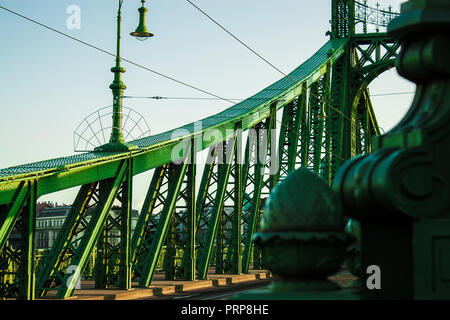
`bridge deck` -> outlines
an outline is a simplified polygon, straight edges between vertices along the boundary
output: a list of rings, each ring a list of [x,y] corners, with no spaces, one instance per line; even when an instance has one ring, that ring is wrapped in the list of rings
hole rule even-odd
[[[194,292],[205,289],[212,288],[223,288],[232,285],[247,283],[253,281],[270,279],[271,275],[270,271],[262,270],[251,270],[249,274],[233,275],[215,274],[212,267],[211,271],[208,275],[208,279],[191,281],[177,280],[172,281],[164,279],[164,273],[156,273],[152,285],[148,288],[137,288],[138,283],[133,281],[131,290],[121,290],[113,288],[105,289],[94,289],[94,281],[82,281],[80,289],[76,291],[74,296],[67,299],[74,300],[130,300],[150,298],[154,298],[188,292]],[[42,300],[55,299],[56,291],[50,291],[48,295]]]
[[[268,286],[267,280],[272,278],[270,271],[264,270],[250,270],[250,274],[236,275],[232,275],[214,274],[212,268],[207,280],[185,281],[181,280],[175,281],[164,280],[164,273],[157,273],[154,280],[149,288],[137,288],[137,283],[133,283],[133,288],[130,290],[121,290],[112,288],[108,289],[94,289],[94,281],[82,281],[82,289],[76,291],[75,296],[68,299],[73,300],[125,300],[148,299],[165,299],[169,297],[176,298],[194,299],[201,298],[202,294],[206,294],[211,290],[217,291],[221,290],[225,291],[229,289],[232,284],[234,289],[239,289],[240,285],[245,289],[249,284],[258,285],[258,281]],[[357,278],[344,269],[328,278],[343,287],[347,286]],[[55,292],[50,291],[45,300],[54,299]]]

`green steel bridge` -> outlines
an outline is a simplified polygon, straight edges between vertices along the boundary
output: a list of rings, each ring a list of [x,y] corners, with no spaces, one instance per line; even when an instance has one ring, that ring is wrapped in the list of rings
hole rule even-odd
[[[50,290],[56,290],[58,299],[74,296],[77,281],[86,270],[92,255],[96,255],[94,275],[96,288],[115,287],[129,290],[132,281],[138,281],[140,287],[149,287],[163,254],[166,279],[205,279],[211,266],[219,273],[243,273],[262,267],[260,250],[253,246],[252,235],[259,230],[262,206],[271,189],[291,171],[302,166],[318,174],[330,184],[345,161],[359,154],[371,154],[373,137],[380,133],[367,86],[381,73],[394,67],[399,54],[400,44],[385,32],[367,33],[367,24],[373,23],[376,15],[378,26],[384,27],[399,14],[390,11],[371,8],[366,3],[350,0],[332,0],[332,16],[330,38],[317,52],[285,77],[250,97],[219,113],[201,120],[202,127],[199,131],[194,122],[173,130],[127,142],[138,147],[123,152],[95,151],[2,169],[0,175],[0,296],[30,299],[46,296]],[[36,222],[36,203],[40,196],[78,186],[79,191],[54,245],[37,263],[35,244]],[[134,176],[153,169],[153,173],[135,231],[130,233],[131,194]],[[207,148],[210,161],[204,166],[201,180],[196,182],[196,154]],[[20,247],[11,246],[10,239],[13,228],[20,233]],[[114,200],[121,203],[121,213],[117,218],[109,215]],[[245,131],[249,132],[244,149],[239,145]],[[113,229],[121,231],[119,237],[110,233]],[[277,110],[282,110],[282,119],[277,119]],[[209,135],[212,129],[217,135]],[[279,168],[273,173],[271,167]]]

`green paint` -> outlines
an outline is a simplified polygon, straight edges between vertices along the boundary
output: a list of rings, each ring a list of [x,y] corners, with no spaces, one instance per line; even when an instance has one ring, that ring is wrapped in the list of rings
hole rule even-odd
[[[183,278],[194,280],[196,271],[199,278],[206,278],[208,266],[215,263],[218,272],[247,273],[253,257],[253,268],[263,267],[260,248],[253,246],[252,235],[260,229],[261,203],[275,186],[301,165],[325,177],[329,184],[345,160],[360,152],[371,152],[372,136],[380,133],[367,91],[367,85],[382,72],[393,66],[398,56],[399,44],[386,34],[354,34],[354,0],[332,0],[332,38],[310,58],[287,76],[251,97],[216,115],[203,119],[206,124],[201,131],[195,131],[194,122],[177,129],[187,129],[189,135],[172,139],[173,130],[125,144],[121,130],[122,95],[126,87],[122,80],[122,74],[126,70],[120,66],[121,0],[118,11],[116,64],[112,69],[114,80],[110,87],[113,93],[114,125],[109,143],[94,152],[43,161],[0,170],[0,243],[1,253],[11,259],[10,249],[5,245],[13,228],[32,204],[27,202],[31,196],[30,184],[35,191],[34,200],[43,195],[77,186],[81,188],[54,246],[39,266],[36,283],[36,295],[42,296],[59,284],[58,297],[70,297],[75,291],[65,286],[71,275],[66,272],[67,262],[78,265],[77,275],[83,271],[96,247],[98,256],[95,281],[100,288],[114,284],[124,289],[130,288],[131,276],[139,277],[140,286],[149,286],[166,243],[166,276],[175,279]],[[267,129],[269,142],[263,147],[247,142],[244,165],[237,162],[217,165],[218,147],[231,138],[226,147],[234,154],[240,154],[239,137],[225,135],[237,128]],[[189,152],[194,159],[196,153],[209,147],[214,161],[205,167],[197,197],[195,193],[195,178],[196,166],[192,164],[174,165],[171,158],[173,149],[178,147],[180,140],[195,141]],[[130,202],[133,176],[151,169],[155,170],[134,235],[130,235]],[[383,137],[373,141],[375,150],[386,145],[419,146],[427,141],[427,133],[417,130],[401,134],[398,138]],[[108,237],[108,226],[114,222],[107,213],[117,195],[123,206],[120,216],[121,239],[118,247],[112,248],[106,245]],[[284,107],[279,141],[270,141],[271,133],[276,127],[276,111]],[[25,273],[17,273],[18,277],[28,284],[20,296],[32,299],[33,274],[25,279]],[[209,129],[216,129],[223,134],[223,141],[205,141],[201,135]],[[145,35],[148,31],[145,25],[145,9],[143,5],[139,10],[140,22],[134,35]],[[407,177],[410,192],[423,195],[429,191],[424,183],[421,190],[416,190],[417,179]],[[269,176],[263,172],[274,160],[272,156],[279,160],[280,169],[276,174]],[[184,242],[176,240],[178,223],[185,225],[187,231]],[[264,154],[255,164],[249,162],[253,152]],[[87,220],[87,209],[94,200],[97,208]],[[230,213],[224,213],[225,202],[233,200],[233,207]],[[177,210],[184,200],[186,212],[179,215]],[[272,148],[278,142],[278,155],[271,154]],[[378,53],[384,48],[388,52],[383,57]],[[28,237],[36,232],[32,229],[27,229]],[[205,238],[199,234],[200,230],[206,230]],[[231,232],[226,231],[227,223],[231,225]],[[246,226],[246,231],[241,234],[241,226]],[[208,213],[204,210],[209,206],[213,209]],[[28,240],[29,251],[33,244]],[[182,256],[181,265],[176,261]],[[361,58],[355,58],[357,52]]]

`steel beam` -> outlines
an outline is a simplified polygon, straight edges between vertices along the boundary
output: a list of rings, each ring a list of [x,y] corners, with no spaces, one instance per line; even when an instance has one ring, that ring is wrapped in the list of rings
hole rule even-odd
[[[167,198],[165,203],[159,220],[148,251],[145,257],[141,260],[136,262],[136,268],[140,269],[142,273],[139,282],[139,287],[147,287],[149,286],[156,271],[157,262],[167,235],[168,233],[176,202],[186,170],[187,164],[173,166],[169,165],[169,181]]]
[[[197,162],[196,157],[197,143],[195,138],[191,140],[192,145],[191,150],[191,162],[188,168],[186,186],[186,222],[187,236],[185,244],[185,250],[187,258],[182,266],[185,281],[186,280],[195,280],[196,274],[196,198],[196,164]]]
[[[214,245],[214,241],[218,232],[220,219],[224,206],[224,201],[228,179],[230,175],[232,164],[231,158],[234,158],[237,140],[237,136],[235,135],[227,143],[226,148],[228,155],[225,160],[225,163],[219,163],[218,166],[217,190],[216,191],[212,210],[209,215],[208,220],[208,227],[205,240],[201,245],[198,260],[198,273],[197,275],[199,279],[204,279],[207,277],[208,269]],[[219,254],[222,254],[222,249],[220,245],[221,239],[217,239]],[[218,263],[221,263],[220,258]]]
[[[35,300],[35,271],[36,257],[35,244],[37,181],[31,180],[20,184],[14,197],[14,202],[9,205],[7,209],[2,230],[2,248],[0,256],[0,294],[0,299],[5,298],[16,298],[22,300]],[[19,237],[7,244],[13,228],[18,232],[14,233]],[[4,279],[8,276],[8,280]]]
[[[321,175],[326,181],[330,186],[332,182],[331,171],[331,125],[331,99],[330,95],[331,91],[331,66],[327,64],[327,71],[322,80],[321,84],[322,88],[321,93],[324,113],[324,135],[322,147],[321,166]]]
[[[156,271],[157,263],[168,233],[176,204],[184,177],[188,166],[188,161],[183,161],[183,163],[178,165],[173,163],[164,166],[159,170],[155,170],[154,177],[150,186],[140,219],[139,228],[135,228],[135,234],[133,243],[134,269],[139,282],[139,287],[147,287],[149,286]],[[158,220],[155,219],[154,215],[157,202],[162,206],[162,210],[158,215]],[[168,186],[165,191],[160,190],[163,184]],[[190,155],[190,146],[186,150]],[[149,226],[153,226],[153,230],[149,230]]]
[[[256,162],[248,168],[246,188],[245,193],[248,194],[251,192],[251,196],[246,197],[245,205],[248,208],[243,216],[247,224],[246,230],[243,235],[243,258],[242,267],[243,273],[248,273],[249,271],[252,254],[253,253],[254,268],[261,268],[261,255],[258,249],[254,248],[252,239],[253,235],[259,228],[261,205],[264,185],[268,190],[266,194],[270,192],[272,186],[273,178],[265,179],[266,166],[270,163],[270,157],[268,162],[267,158],[271,156],[271,140],[272,132],[275,128],[276,118],[276,109],[272,106],[271,116],[266,119],[261,125],[257,127],[256,138],[254,142],[249,141],[248,153],[246,152],[247,161],[252,162],[252,151],[255,152],[253,160]],[[247,189],[249,187],[254,189],[251,191]],[[249,179],[251,183],[249,184]]]
[[[85,230],[82,235],[78,245],[73,251],[73,256],[71,259],[70,264],[76,268],[72,274],[68,273],[64,275],[63,280],[57,292],[56,296],[59,298],[66,298],[72,296],[87,264],[89,258],[98,240],[103,229],[110,210],[128,170],[128,165],[127,161],[123,161],[116,175],[117,177],[103,182],[100,187],[100,195],[98,204],[92,212],[88,223]]]
[[[196,248],[195,244],[196,216],[195,192],[196,186],[196,158],[197,140],[194,138],[190,140],[191,146],[189,158],[186,159],[188,166],[186,172],[173,215],[171,228],[166,241],[165,268],[166,279],[171,280],[179,279],[190,280],[195,280],[196,272]]]
[[[128,160],[128,169],[125,181],[122,186],[120,201],[121,201],[120,224],[120,260],[118,276],[119,276],[119,281],[118,285],[119,289],[123,289],[127,290],[131,288],[131,273],[132,269],[131,258],[131,236],[132,202],[133,180],[133,160],[132,158]]]
[[[226,261],[223,272],[237,274],[242,274],[242,253],[241,242],[242,234],[241,230],[242,222],[243,198],[243,179],[242,175],[243,171],[242,158],[242,135],[241,124],[238,124],[236,131],[237,142],[235,148],[235,153],[233,170],[232,174],[234,178],[233,187],[233,204],[231,218],[225,211],[223,216],[227,216],[228,220],[222,226],[226,228],[228,223],[232,225],[226,230],[229,236],[226,257]]]
[[[37,188],[37,182],[32,180],[28,182],[28,187],[30,191],[27,203],[22,212],[21,227],[21,239],[23,239],[21,249],[22,263],[19,267],[18,273],[19,285],[18,287],[19,291],[19,298],[30,300],[35,300],[35,280],[36,276],[35,269],[36,254],[35,247],[36,210]]]
[[[195,244],[195,265],[191,267],[195,273],[199,267],[198,253],[201,249],[204,242],[205,243],[206,230],[208,229],[209,217],[211,205],[214,201],[217,190],[218,174],[214,171],[216,170],[220,151],[218,149],[222,146],[217,145],[209,149],[208,156],[204,168],[201,181],[195,203],[195,226],[194,230]],[[183,251],[182,266],[189,264],[186,260],[192,259],[189,255],[188,251],[184,252]]]
[[[96,188],[98,183],[83,185],[80,189],[72,206],[68,214],[53,246],[41,263],[38,270],[37,281],[37,296],[45,296],[49,290],[59,285],[63,281],[64,273],[63,269],[67,267],[70,260],[74,253],[75,246],[77,245],[80,234],[85,231],[87,210],[91,208],[90,203],[92,199],[96,200]]]
[[[130,251],[131,221],[132,181],[132,159],[128,159],[128,169],[126,175],[118,193],[117,198],[121,204],[119,213],[110,211],[104,227],[97,244],[97,249],[95,271],[95,288],[107,288],[111,286],[126,290],[131,288],[131,268]]]
[[[330,147],[331,167],[331,180],[333,180],[345,157],[344,152],[344,139],[348,139],[348,137],[344,136],[344,123],[348,121],[348,119],[345,115],[346,108],[350,103],[350,82],[347,80],[350,73],[350,63],[348,54],[345,54],[342,58],[335,63],[332,68],[331,87],[331,94],[332,98],[330,102],[329,117],[329,123],[328,127],[330,130],[329,134],[331,137]]]
[[[131,250],[132,264],[136,275],[139,276],[140,272],[135,268],[136,262],[139,259],[140,255],[144,255],[150,246],[151,240],[151,234],[156,227],[157,222],[152,214],[155,209],[162,206],[165,198],[161,190],[162,186],[167,185],[167,179],[166,177],[169,164],[156,168],[155,170],[143,205],[132,237]]]
[[[28,182],[22,181],[17,189],[11,202],[9,205],[4,207],[4,210],[0,210],[0,252],[2,251],[9,236],[26,201],[30,195],[30,191],[28,187]]]

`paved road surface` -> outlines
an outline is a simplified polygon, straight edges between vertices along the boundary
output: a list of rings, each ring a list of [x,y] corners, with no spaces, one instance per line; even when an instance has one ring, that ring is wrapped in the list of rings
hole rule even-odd
[[[247,290],[260,289],[266,287],[270,284],[271,280],[269,279],[262,279],[260,280],[250,281],[240,284],[231,284],[226,286],[209,288],[188,292],[167,295],[153,296],[153,297],[138,299],[141,300],[226,300],[232,296]]]

